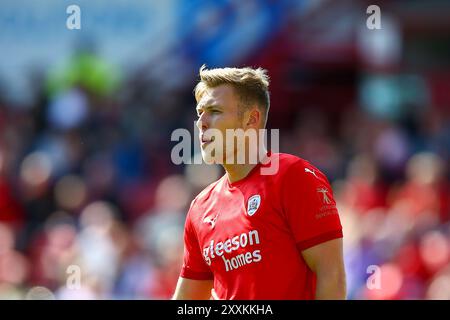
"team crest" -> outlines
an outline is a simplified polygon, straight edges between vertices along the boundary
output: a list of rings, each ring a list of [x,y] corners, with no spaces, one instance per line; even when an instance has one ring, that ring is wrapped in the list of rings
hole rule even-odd
[[[259,207],[261,202],[261,198],[260,195],[255,195],[251,197],[250,197],[248,201],[248,205],[247,212],[248,215],[251,216],[255,214]]]

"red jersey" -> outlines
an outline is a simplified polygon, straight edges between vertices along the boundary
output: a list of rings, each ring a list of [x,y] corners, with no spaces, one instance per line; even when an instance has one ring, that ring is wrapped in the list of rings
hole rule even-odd
[[[219,299],[253,299],[257,300],[294,299],[315,299],[315,275],[309,268],[301,255],[301,251],[326,241],[342,237],[342,228],[330,185],[325,175],[306,161],[291,154],[271,154],[270,158],[278,157],[279,165],[277,172],[271,175],[262,175],[263,164],[257,164],[246,177],[231,184],[226,175],[203,190],[192,202],[186,219],[184,239],[185,243],[184,260],[180,276],[184,278],[200,280],[214,279],[214,288]]]

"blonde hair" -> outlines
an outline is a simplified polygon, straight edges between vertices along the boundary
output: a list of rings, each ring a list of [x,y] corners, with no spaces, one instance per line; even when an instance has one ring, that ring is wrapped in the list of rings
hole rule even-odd
[[[267,120],[267,116],[270,106],[270,96],[268,88],[269,84],[269,78],[267,74],[267,70],[260,68],[254,69],[249,67],[239,68],[222,68],[206,69],[206,65],[202,65],[199,71],[200,80],[193,91],[197,102],[199,102],[207,88],[213,88],[223,84],[230,84],[234,89],[241,102],[239,105],[239,113],[242,115],[245,110],[256,104],[263,114],[263,121],[264,127]]]

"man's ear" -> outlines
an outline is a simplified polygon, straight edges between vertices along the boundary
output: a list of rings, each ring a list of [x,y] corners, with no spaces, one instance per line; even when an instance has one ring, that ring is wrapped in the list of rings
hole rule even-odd
[[[246,125],[248,127],[259,128],[262,115],[260,110],[255,106],[256,107],[252,107],[249,112]]]

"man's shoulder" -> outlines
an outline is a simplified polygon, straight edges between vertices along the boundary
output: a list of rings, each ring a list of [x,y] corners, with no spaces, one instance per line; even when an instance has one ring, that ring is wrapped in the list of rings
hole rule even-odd
[[[278,157],[280,168],[283,172],[286,172],[292,170],[306,168],[310,168],[314,169],[318,169],[308,161],[300,157],[291,154],[285,153],[276,153],[271,156],[274,157]]]
[[[204,217],[205,212],[205,208],[212,205],[216,201],[213,195],[218,193],[214,191],[218,185],[223,180],[224,176],[221,177],[221,178],[213,182],[206,187],[199,193],[195,197],[192,201],[187,215],[187,219],[191,221],[191,223],[195,226],[201,225],[200,221],[201,222]]]
[[[309,161],[294,155],[281,153],[280,152],[279,156],[281,180],[295,181],[296,183],[313,184],[321,182],[328,183],[328,179],[324,173]]]
[[[197,203],[200,202],[207,200],[210,197],[214,190],[218,185],[223,180],[225,176],[222,176],[222,177],[215,181],[211,183],[195,196],[191,204],[191,207]]]
[[[326,181],[327,179],[324,173],[309,161],[300,157],[291,154],[283,153],[277,153],[272,156],[278,156],[279,166],[279,171],[277,175],[276,180],[280,182],[287,180],[294,180],[298,183],[307,183],[315,179],[324,180]]]

